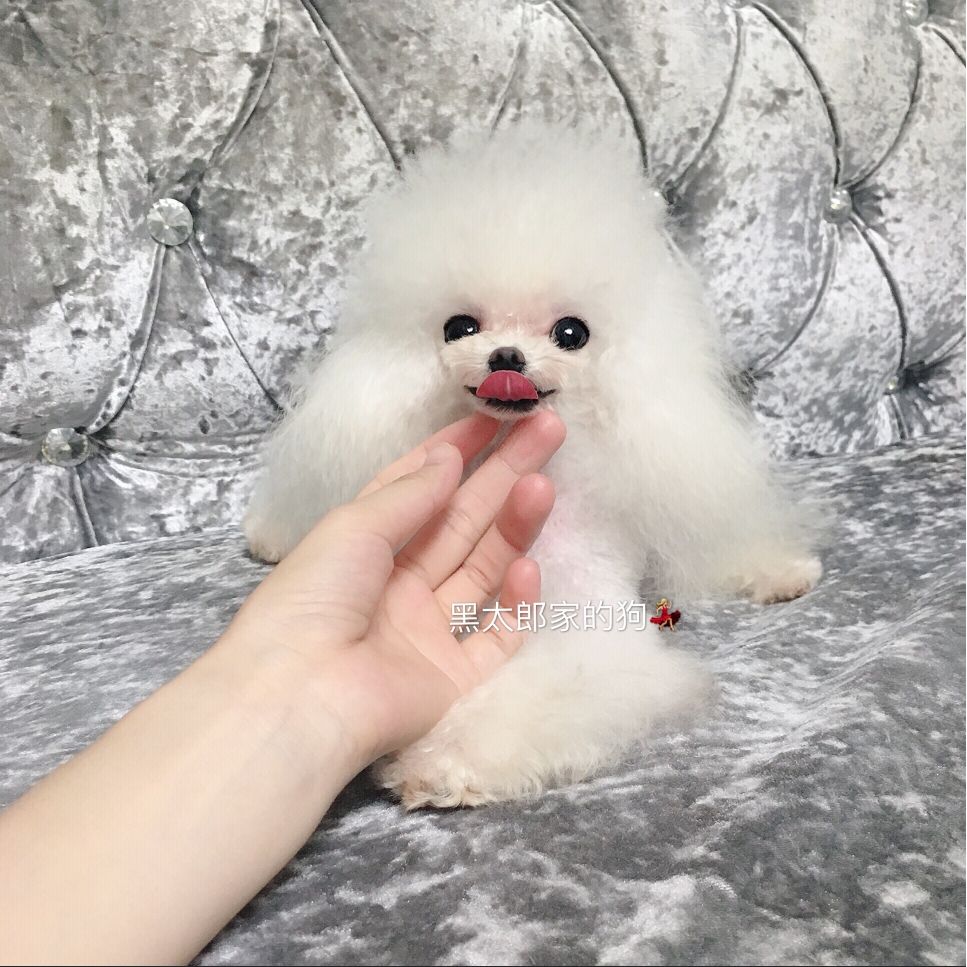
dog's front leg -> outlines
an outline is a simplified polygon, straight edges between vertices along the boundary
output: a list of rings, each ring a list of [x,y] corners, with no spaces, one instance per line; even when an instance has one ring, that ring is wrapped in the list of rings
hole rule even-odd
[[[710,677],[692,657],[665,647],[655,629],[641,631],[544,631],[529,639],[521,652],[491,680],[456,704],[426,737],[377,765],[377,779],[399,797],[407,808],[470,806],[536,796],[546,788],[579,780],[618,762],[623,754],[646,737],[653,722],[667,719],[703,703],[710,693]]]

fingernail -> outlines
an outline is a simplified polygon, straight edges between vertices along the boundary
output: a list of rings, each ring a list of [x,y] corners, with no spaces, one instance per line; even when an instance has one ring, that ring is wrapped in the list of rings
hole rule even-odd
[[[449,462],[451,451],[455,448],[449,444],[443,443],[437,445],[430,450],[425,461],[425,465],[437,465]]]

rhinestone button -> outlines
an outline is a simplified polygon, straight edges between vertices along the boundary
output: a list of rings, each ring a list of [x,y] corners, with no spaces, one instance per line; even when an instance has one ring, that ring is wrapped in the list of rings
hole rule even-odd
[[[929,9],[928,0],[904,0],[903,5],[904,14],[907,20],[911,25],[916,26],[922,24],[927,18],[929,14]]]
[[[90,454],[91,448],[89,439],[72,428],[55,428],[48,431],[42,443],[41,452],[43,459],[49,463],[57,466],[70,467],[76,466],[84,462]]]
[[[848,219],[853,210],[852,199],[848,190],[844,188],[838,187],[831,191],[824,216],[830,221],[840,223]]]
[[[171,198],[165,198],[154,203],[147,214],[147,224],[150,235],[158,242],[170,246],[178,245],[189,239],[193,229],[193,219],[189,210],[183,203]]]

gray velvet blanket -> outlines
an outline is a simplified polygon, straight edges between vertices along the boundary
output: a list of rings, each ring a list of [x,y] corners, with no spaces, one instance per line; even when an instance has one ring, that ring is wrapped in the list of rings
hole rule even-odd
[[[764,609],[744,602],[674,601],[685,613],[678,639],[716,671],[719,702],[692,731],[661,736],[620,770],[533,801],[468,812],[404,814],[363,777],[353,784],[297,859],[199,957],[203,964],[947,964],[964,962],[964,810],[965,14],[963,0],[57,0],[0,0],[0,803],[8,802],[190,662],[215,637],[264,570],[247,556],[238,529],[264,436],[284,407],[294,374],[325,345],[338,320],[348,263],[363,243],[362,203],[418,150],[535,116],[617,129],[633,140],[668,209],[668,234],[699,273],[762,432],[778,460],[795,460],[811,491],[836,507],[823,583],[805,599]]]
[[[362,777],[349,787],[306,847],[199,958],[199,963],[268,964],[955,964],[964,954],[964,448],[958,441],[930,439],[848,459],[826,458],[801,463],[811,494],[828,496],[836,516],[821,587],[799,601],[764,608],[743,602],[676,601],[685,614],[677,644],[701,654],[719,677],[719,703],[692,732],[664,736],[616,772],[524,802],[473,811],[404,813]],[[0,797],[7,802],[189,662],[214,638],[264,569],[249,559],[234,528],[196,536],[133,543],[4,568],[0,593]]]

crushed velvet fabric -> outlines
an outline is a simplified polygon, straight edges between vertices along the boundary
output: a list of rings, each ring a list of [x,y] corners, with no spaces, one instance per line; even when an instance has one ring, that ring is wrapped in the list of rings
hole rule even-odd
[[[964,10],[954,0],[460,0],[322,2],[317,0],[173,0],[167,3],[0,0],[0,496],[0,560],[22,560],[120,541],[194,532],[238,519],[251,485],[259,440],[284,406],[292,376],[321,347],[336,320],[346,263],[362,242],[358,204],[422,146],[533,114],[622,128],[640,140],[643,159],[670,203],[674,239],[698,267],[764,429],[779,456],[845,452],[962,427],[964,376]],[[166,248],[148,234],[147,212],[161,198],[186,204],[195,229],[184,243]],[[77,467],[52,466],[40,457],[44,437],[51,428],[75,428],[90,438],[91,456]]]
[[[531,114],[620,127],[632,136],[670,207],[670,233],[703,277],[742,384],[771,447],[839,510],[822,585],[803,600],[766,609],[743,603],[687,602],[679,643],[701,654],[719,676],[720,702],[696,731],[662,737],[616,772],[540,799],[474,812],[404,814],[360,778],[302,852],[200,957],[200,963],[848,963],[963,963],[964,429],[964,5],[958,0],[176,0],[0,0],[0,621],[0,802],[9,801],[193,659],[264,572],[246,556],[238,531],[261,439],[283,410],[293,375],[321,349],[336,322],[347,263],[363,242],[359,205],[420,147]],[[193,230],[177,245],[154,240],[149,213],[159,199],[182,203]],[[74,466],[43,445],[72,429],[87,439]]]
[[[807,493],[829,497],[836,520],[822,584],[803,600],[766,607],[740,602],[686,602],[676,644],[702,656],[716,672],[721,694],[706,720],[690,733],[662,736],[616,771],[540,798],[476,811],[402,813],[363,777],[350,786],[302,852],[199,957],[203,964],[954,964],[963,962],[964,576],[964,445],[928,438],[869,454],[815,459],[796,465]],[[67,557],[7,566],[0,574],[0,799],[7,802],[192,660],[220,629],[265,569],[248,558],[234,527],[207,533],[92,549]]]

